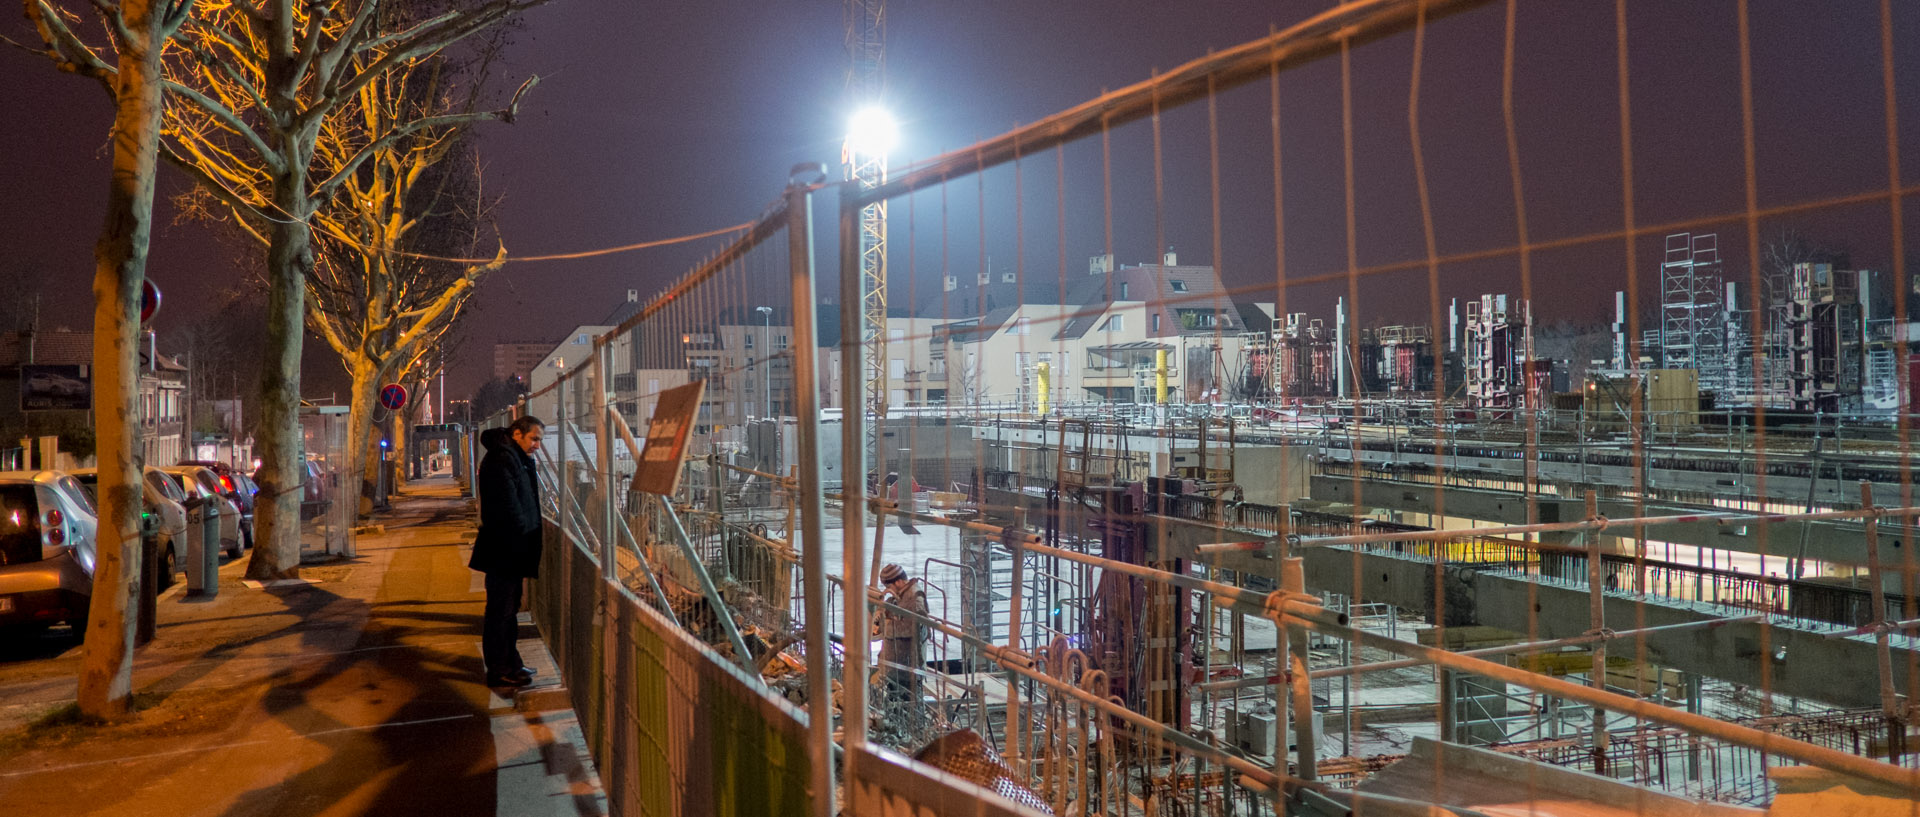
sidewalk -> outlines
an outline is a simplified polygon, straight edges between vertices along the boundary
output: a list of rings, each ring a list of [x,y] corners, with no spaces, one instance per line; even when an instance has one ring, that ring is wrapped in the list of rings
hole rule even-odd
[[[157,639],[136,652],[134,683],[140,713],[129,722],[101,727],[47,724],[47,716],[74,700],[80,649],[52,640],[0,642],[0,800],[13,813],[131,815],[599,815],[605,808],[596,776],[545,649],[524,624],[522,652],[541,671],[536,686],[504,700],[483,686],[478,640],[483,595],[480,575],[466,569],[474,516],[450,480],[415,482],[378,521],[385,532],[359,536],[357,559],[304,566],[302,582],[261,588],[243,583],[244,558],[222,566],[219,593],[214,599],[188,598],[181,583],[161,597]]]

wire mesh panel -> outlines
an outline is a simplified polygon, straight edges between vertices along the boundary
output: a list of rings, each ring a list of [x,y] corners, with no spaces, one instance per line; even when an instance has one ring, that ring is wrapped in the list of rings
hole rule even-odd
[[[1561,800],[1646,813],[1681,803],[1768,805],[1846,785],[1914,801],[1920,782],[1909,737],[1920,681],[1913,533],[1908,216],[1897,110],[1920,86],[1892,50],[1920,16],[1903,5],[1863,3],[1815,20],[1777,7],[1378,1],[1346,3],[950,154],[874,162],[894,175],[788,192],[786,218],[810,195],[838,198],[836,231],[760,221],[654,300],[636,304],[525,406],[561,427],[547,458],[557,529],[595,554],[613,622],[592,636],[636,695],[604,698],[607,754],[638,776],[621,803],[684,796],[717,753],[812,751],[810,806],[824,810],[830,789],[856,813],[953,814],[963,778],[1009,795],[971,805],[1070,814],[1350,813],[1371,808],[1520,808]],[[1755,49],[1786,47],[1807,28],[1866,44],[1788,78],[1755,67]],[[1876,128],[1814,128],[1761,79],[1857,99]],[[933,779],[897,758],[968,738],[994,755],[991,775]],[[684,435],[686,458],[665,489],[643,476],[654,444]],[[740,743],[697,753],[654,740],[661,720]],[[811,240],[837,231],[838,270],[813,277]],[[1802,224],[1845,235],[1852,258],[1808,245]],[[1802,156],[1803,124],[1856,149]],[[795,792],[788,765],[739,784]],[[714,707],[718,723],[658,706]],[[809,711],[801,739],[782,701]],[[578,599],[590,577],[571,571],[564,592]],[[828,742],[848,748],[828,779]],[[721,679],[711,700],[682,687]]]

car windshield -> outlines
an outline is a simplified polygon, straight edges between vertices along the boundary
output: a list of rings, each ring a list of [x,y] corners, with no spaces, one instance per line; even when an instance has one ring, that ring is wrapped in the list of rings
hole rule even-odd
[[[201,496],[206,493],[197,483],[185,478],[181,474],[170,472],[163,472],[171,483],[185,494]]]
[[[95,515],[99,513],[90,488],[84,488],[71,476],[67,476],[55,481],[59,488],[65,494],[83,510]]]
[[[87,474],[75,474],[72,478],[79,483],[89,499],[93,501],[98,507],[98,488],[97,484],[98,478],[97,473],[89,473]]]
[[[211,471],[205,470],[197,470],[193,473],[196,479],[208,492],[216,494],[222,493],[223,489],[217,477]]]
[[[155,488],[159,493],[167,498],[176,502],[184,501],[185,497],[177,483],[162,473],[154,471],[148,471],[145,476],[147,483]]]
[[[38,523],[38,504],[36,494],[31,485],[14,483],[0,485],[0,566],[39,561],[42,557],[42,546]]]

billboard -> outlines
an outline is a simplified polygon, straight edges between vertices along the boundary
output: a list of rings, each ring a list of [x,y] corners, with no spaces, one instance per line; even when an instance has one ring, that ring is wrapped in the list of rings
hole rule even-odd
[[[29,364],[20,366],[20,388],[21,410],[26,411],[49,410],[87,410],[91,408],[91,392],[90,367],[85,365],[47,365]]]

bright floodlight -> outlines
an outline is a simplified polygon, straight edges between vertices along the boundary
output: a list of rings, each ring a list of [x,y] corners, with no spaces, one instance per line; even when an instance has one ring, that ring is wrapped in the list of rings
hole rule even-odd
[[[850,118],[848,134],[848,145],[851,151],[859,155],[884,155],[892,150],[899,137],[897,123],[887,111],[878,107],[868,107],[858,111]]]

